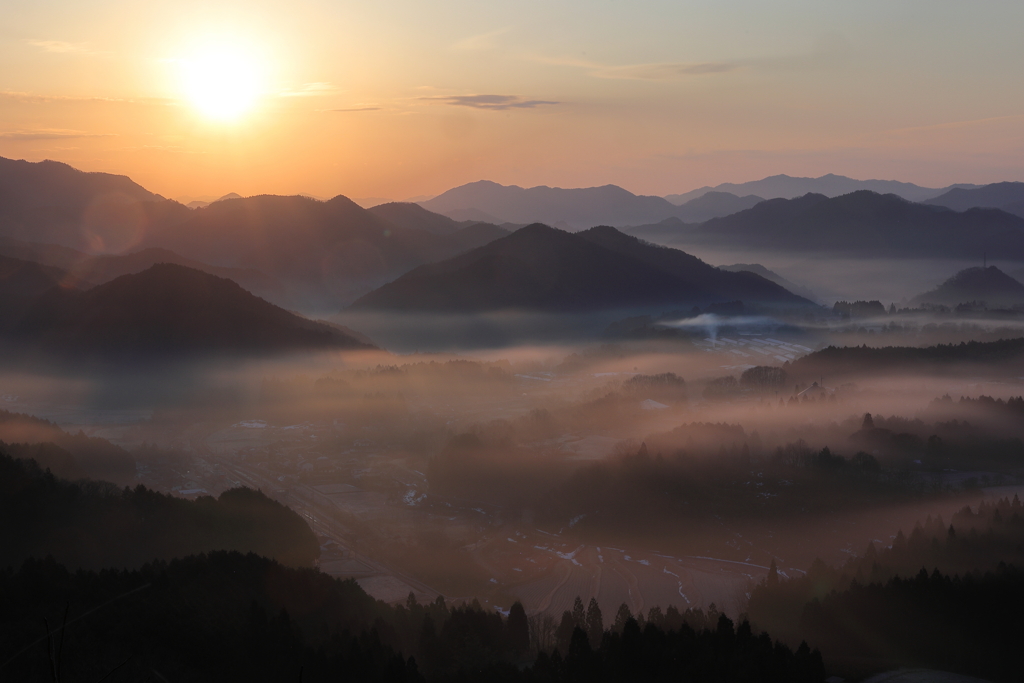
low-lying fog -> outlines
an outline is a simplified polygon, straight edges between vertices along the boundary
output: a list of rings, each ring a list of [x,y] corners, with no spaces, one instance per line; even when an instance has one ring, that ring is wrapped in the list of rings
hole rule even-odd
[[[519,598],[530,613],[557,616],[577,597],[597,597],[608,619],[623,602],[634,612],[654,606],[709,606],[740,613],[751,581],[759,580],[774,557],[784,573],[801,572],[818,556],[833,564],[920,521],[1018,486],[1024,422],[1012,404],[960,401],[961,397],[1007,399],[1024,393],[1021,377],[1006,376],[998,365],[966,372],[954,366],[930,375],[801,376],[792,361],[831,343],[959,341],[1000,332],[992,323],[892,318],[876,325],[825,319],[800,326],[754,316],[666,319],[668,335],[584,343],[519,343],[525,318],[477,318],[464,325],[508,329],[470,351],[423,353],[361,352],[231,364],[199,364],[104,376],[6,370],[0,378],[0,409],[47,419],[66,432],[105,439],[129,467],[90,462],[93,452],[68,442],[78,472],[186,496],[215,495],[238,484],[259,488],[303,514],[321,539],[321,570],[355,578],[378,598],[401,599],[412,590],[422,597],[478,598],[504,608]],[[424,322],[380,316],[376,330],[349,323],[390,348],[430,348],[454,327],[454,320]],[[0,422],[0,440],[10,443],[53,440],[53,426],[5,414]],[[554,317],[533,317],[525,336],[541,335]],[[594,320],[598,338],[609,321]]]

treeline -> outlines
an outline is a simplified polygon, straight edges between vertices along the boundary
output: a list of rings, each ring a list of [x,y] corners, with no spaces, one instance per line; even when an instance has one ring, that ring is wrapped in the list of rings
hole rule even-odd
[[[941,518],[929,518],[906,536],[900,530],[891,546],[879,550],[871,543],[864,554],[835,569],[817,560],[804,576],[782,580],[773,564],[766,579],[751,592],[747,613],[752,622],[791,643],[804,638],[822,650],[829,662],[852,676],[900,666],[921,666],[1004,680],[1014,680],[1019,668],[1015,644],[1024,634],[1018,615],[1024,608],[1024,572],[1014,567],[1024,566],[1024,508],[1017,496],[991,504],[982,502],[974,511],[969,506],[956,513],[948,526]]]
[[[746,621],[737,627],[722,615],[711,628],[693,629],[683,621],[675,625],[641,624],[631,618],[592,645],[583,630],[574,629],[566,647],[534,653],[528,650],[527,619],[518,603],[507,618],[473,604],[452,607],[440,599],[424,606],[411,597],[406,604],[393,607],[369,598],[353,580],[341,581],[311,570],[294,570],[257,556],[222,552],[149,565],[133,571],[69,572],[51,560],[26,562],[19,571],[0,572],[0,676],[14,680],[49,679],[51,663],[58,658],[68,680],[97,680],[115,670],[123,680],[262,681],[482,681],[492,682],[649,681],[662,680],[819,683],[825,676],[820,655],[803,646],[794,652],[763,634],[755,635]],[[45,638],[47,626],[54,631],[53,656]]]
[[[1004,416],[1017,417],[1024,416],[1024,396],[1010,397],[1005,400],[983,395],[974,398],[961,396],[956,402],[947,394],[932,401],[928,408],[930,412],[947,413],[957,409],[966,409],[983,414],[987,413],[996,416]]]
[[[956,365],[1001,365],[1000,370],[1006,371],[1005,363],[1015,367],[1024,364],[1024,337],[990,342],[965,342],[919,348],[915,347],[840,347],[830,346],[783,365],[789,374],[796,378],[816,379],[821,376],[834,379],[883,373],[913,373],[948,372],[956,369]]]
[[[136,567],[155,559],[166,559],[215,550],[252,551],[292,566],[312,566],[319,555],[319,544],[306,522],[295,512],[260,493],[243,487],[223,492],[217,499],[207,496],[191,501],[152,491],[140,485],[133,488],[121,488],[109,483],[86,480],[71,482],[56,477],[30,460],[20,460],[0,451],[0,567],[19,566],[26,558],[52,555],[68,566],[96,569],[104,567]]]
[[[754,458],[744,431],[739,426],[723,424],[693,424],[680,429],[690,447],[655,453],[645,443],[634,453],[586,464],[537,499],[538,518],[554,525],[585,514],[577,528],[656,536],[668,534],[675,538],[681,520],[691,523],[703,520],[716,525],[721,518],[758,518],[829,512],[877,503],[911,499],[929,492],[923,483],[903,472],[885,470],[876,458],[866,453],[857,453],[848,459],[827,449],[813,450],[801,441]]]

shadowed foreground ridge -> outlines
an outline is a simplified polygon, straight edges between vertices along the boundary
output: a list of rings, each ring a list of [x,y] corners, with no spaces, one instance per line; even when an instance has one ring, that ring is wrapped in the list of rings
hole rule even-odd
[[[53,556],[71,568],[137,567],[156,558],[167,559],[213,550],[224,549],[260,553],[291,566],[312,566],[320,553],[316,537],[298,514],[257,491],[244,488],[229,489],[215,499],[208,495],[192,501],[152,491],[142,486],[119,488],[109,483],[89,480],[67,481],[40,470],[34,461],[16,460],[0,451],[0,566],[17,566],[30,557]]]

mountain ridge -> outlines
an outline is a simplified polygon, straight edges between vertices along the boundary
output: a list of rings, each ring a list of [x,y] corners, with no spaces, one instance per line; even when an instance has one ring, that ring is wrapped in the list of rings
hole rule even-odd
[[[42,295],[11,330],[8,339],[33,353],[53,354],[58,357],[88,357],[124,360],[154,357],[199,356],[212,354],[259,355],[289,351],[369,348],[366,344],[343,333],[336,327],[303,318],[257,297],[230,280],[177,264],[157,264],[140,273],[124,275],[85,291],[52,288]]]
[[[738,195],[751,194],[768,199],[786,198],[791,199],[810,193],[821,194],[830,197],[840,196],[859,190],[870,190],[880,194],[894,194],[910,201],[921,202],[936,197],[953,188],[976,188],[980,186],[968,184],[956,184],[941,188],[928,188],[901,181],[872,179],[858,180],[844,176],[830,173],[816,178],[791,176],[784,174],[777,174],[758,180],[741,183],[722,183],[714,187],[706,186],[685,193],[666,195],[667,200],[680,205],[712,191],[726,192]]]
[[[934,304],[954,307],[962,303],[983,302],[988,306],[1007,307],[1024,304],[1024,284],[1006,274],[995,266],[979,267],[961,270],[934,289],[914,297],[910,305]]]
[[[825,254],[849,257],[945,257],[962,259],[966,255],[999,254],[1007,260],[1024,260],[1024,219],[996,209],[974,209],[961,213],[949,209],[911,202],[894,195],[884,195],[862,190],[833,198],[812,194],[793,199],[770,199],[735,214],[679,229],[666,239],[669,245],[684,247],[700,246],[726,248],[741,244],[744,249]]]
[[[439,263],[424,265],[358,299],[349,309],[368,310],[475,312],[494,310],[580,311],[706,303],[736,299],[745,294],[749,303],[773,303],[781,306],[812,307],[812,303],[753,273],[726,273],[682,251],[644,243],[607,225],[574,234],[539,224],[533,224],[486,245]]]

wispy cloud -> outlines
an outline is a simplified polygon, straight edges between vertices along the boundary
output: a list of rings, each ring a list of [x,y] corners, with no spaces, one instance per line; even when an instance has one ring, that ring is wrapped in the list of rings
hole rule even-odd
[[[85,54],[104,54],[104,52],[95,50],[89,43],[74,43],[65,41],[53,40],[27,40],[28,44],[47,52],[66,54],[70,53]]]
[[[285,97],[301,97],[320,96],[332,94],[338,92],[338,88],[328,82],[311,82],[303,85],[299,88],[294,90],[288,89],[280,92],[278,96]]]
[[[142,98],[122,98],[91,96],[63,95],[54,95],[15,91],[0,91],[0,99],[33,104],[57,102],[123,103],[166,106],[179,104],[179,100],[167,98],[148,97]]]
[[[81,131],[65,129],[35,129],[31,130],[5,131],[0,131],[0,139],[20,141],[47,140],[77,138],[91,138],[112,137],[116,134],[106,133],[92,133]]]
[[[591,74],[598,78],[660,81],[670,81],[705,75],[726,73],[734,71],[740,68],[740,64],[725,62],[708,62],[704,63],[660,63],[599,67],[592,70]]]
[[[728,73],[743,68],[740,62],[697,62],[693,63],[675,62],[616,65],[610,65],[570,58],[532,57],[533,61],[559,66],[572,67],[587,70],[592,77],[607,79],[661,81],[672,81],[707,75]]]
[[[556,105],[561,103],[556,101],[538,100],[528,100],[516,95],[505,95],[481,94],[475,95],[440,96],[421,97],[420,100],[431,101],[456,106],[460,106],[488,110],[526,109],[547,105]]]
[[[339,112],[354,112],[377,111],[382,110],[382,107],[373,105],[368,105],[364,106],[356,106],[345,108],[339,108],[326,110],[324,111]]]

